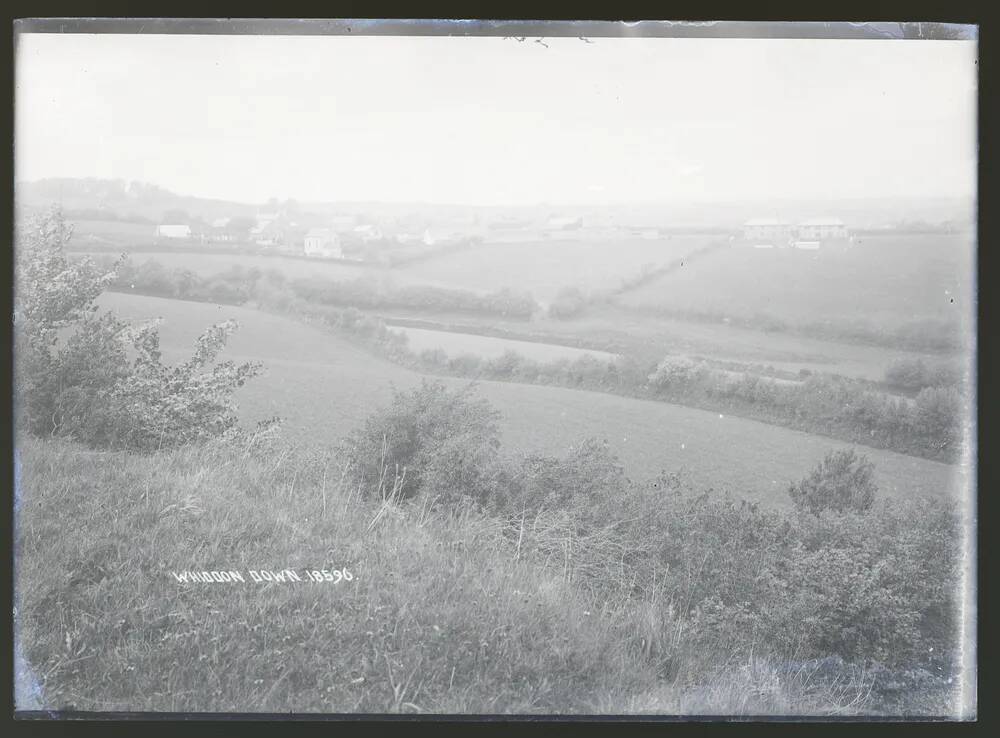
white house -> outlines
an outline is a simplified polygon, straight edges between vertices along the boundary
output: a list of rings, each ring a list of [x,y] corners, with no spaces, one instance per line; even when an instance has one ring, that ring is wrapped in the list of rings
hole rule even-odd
[[[304,254],[310,256],[342,258],[343,254],[339,237],[331,228],[312,228],[306,234],[304,240]]]
[[[189,225],[171,224],[165,224],[163,225],[158,225],[156,229],[156,234],[158,237],[173,238],[191,238],[192,234]]]
[[[784,244],[792,238],[794,229],[791,223],[776,217],[770,218],[753,218],[745,222],[743,226],[743,236],[745,240],[755,242],[760,245],[774,246],[775,242]]]
[[[828,239],[848,239],[848,231],[843,221],[838,218],[830,216],[824,216],[804,221],[799,224],[797,229],[799,238],[806,241],[816,241]]]

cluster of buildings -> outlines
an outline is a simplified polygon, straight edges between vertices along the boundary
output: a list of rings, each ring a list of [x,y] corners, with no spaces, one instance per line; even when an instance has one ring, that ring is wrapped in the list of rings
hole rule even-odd
[[[393,248],[438,246],[461,242],[476,236],[467,228],[452,226],[438,226],[424,227],[424,223],[397,224],[386,232],[382,226],[364,221],[356,215],[339,215],[299,214],[294,217],[282,212],[261,212],[252,217],[219,218],[209,223],[202,222],[190,223],[168,222],[155,227],[155,236],[159,239],[214,244],[248,245],[270,249],[280,253],[357,261],[378,260],[382,251]]]
[[[809,250],[818,250],[823,242],[848,240],[850,235],[843,221],[836,217],[824,216],[795,223],[776,217],[753,218],[745,222],[742,229],[743,241],[756,248],[790,247]]]
[[[487,241],[498,244],[539,240],[565,240],[625,238],[651,240],[670,239],[672,230],[649,223],[592,222],[585,224],[581,215],[552,213],[518,217],[511,214],[499,214],[482,224],[479,217],[465,218],[460,214],[438,219],[434,224],[416,216],[383,218],[376,224],[348,214],[324,215],[311,213],[277,211],[259,212],[253,217],[220,218],[208,223],[164,223],[156,227],[157,238],[189,240],[204,243],[228,243],[257,246],[283,253],[312,257],[362,261],[381,260],[387,250],[402,248],[435,248],[472,241]],[[815,250],[825,243],[850,240],[850,235],[843,221],[837,217],[825,216],[797,222],[777,217],[752,218],[743,224],[741,234],[731,236],[734,244],[762,248],[792,248]]]

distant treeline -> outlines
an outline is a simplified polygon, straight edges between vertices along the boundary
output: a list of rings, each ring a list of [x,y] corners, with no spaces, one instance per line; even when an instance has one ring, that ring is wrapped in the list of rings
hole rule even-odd
[[[466,313],[498,316],[506,318],[527,319],[540,308],[529,294],[515,292],[506,288],[483,295],[464,290],[449,289],[423,285],[407,285],[391,288],[385,288],[374,284],[369,280],[361,279],[350,282],[333,282],[321,279],[297,279],[290,283],[291,290],[298,296],[313,303],[341,306],[352,306],[370,309],[397,308],[425,310],[448,313]]]
[[[407,285],[389,288],[367,279],[338,282],[313,278],[289,280],[280,271],[273,269],[264,270],[234,265],[225,271],[204,278],[184,268],[169,269],[153,259],[137,266],[128,260],[121,265],[112,288],[123,291],[134,291],[157,296],[240,305],[280,289],[292,297],[321,305],[375,309],[411,309],[453,313],[465,313],[519,319],[528,319],[539,307],[530,295],[505,289],[483,295],[468,291],[421,285]]]
[[[782,382],[763,377],[717,370],[706,363],[677,357],[646,365],[629,356],[604,361],[591,356],[541,363],[511,351],[490,360],[473,354],[450,356],[441,350],[411,351],[403,333],[391,330],[384,321],[357,308],[406,307],[512,315],[518,308],[518,296],[501,293],[485,296],[427,287],[403,288],[379,297],[364,280],[342,283],[313,280],[287,280],[281,271],[236,267],[210,277],[200,277],[185,269],[167,269],[157,262],[148,262],[137,268],[126,261],[110,289],[158,296],[256,306],[342,333],[387,358],[419,371],[465,377],[562,386],[658,400],[725,412],[822,435],[942,461],[955,462],[961,453],[966,404],[960,377],[953,371],[917,364],[897,363],[888,368],[884,384],[916,396],[908,399],[877,390],[870,382],[831,375],[804,374],[802,382]]]

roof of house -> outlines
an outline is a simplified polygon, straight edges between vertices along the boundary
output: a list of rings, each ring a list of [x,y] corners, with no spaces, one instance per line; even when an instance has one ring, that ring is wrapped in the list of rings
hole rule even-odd
[[[747,226],[786,226],[791,224],[786,221],[773,217],[760,217],[758,218],[752,218],[746,221],[744,225]]]
[[[333,230],[329,228],[314,227],[309,229],[305,235],[306,238],[328,238],[326,239],[334,238],[336,234]]]
[[[836,217],[830,216],[819,216],[821,217],[812,218],[801,222],[800,225],[805,226],[843,226],[844,224],[842,220]]]

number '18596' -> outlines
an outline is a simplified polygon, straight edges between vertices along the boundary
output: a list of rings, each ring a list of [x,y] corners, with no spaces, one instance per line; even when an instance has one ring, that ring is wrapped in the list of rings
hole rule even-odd
[[[335,569],[331,571],[327,570],[305,570],[306,577],[315,582],[328,582],[337,583],[341,581],[351,581],[355,578],[347,568],[340,570]]]

